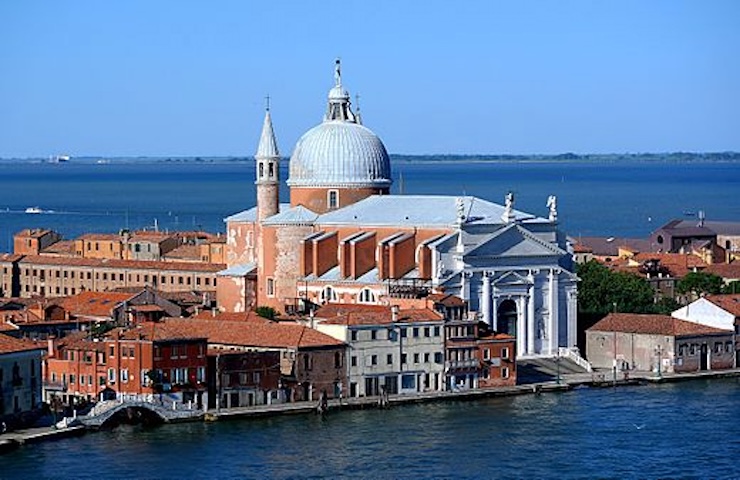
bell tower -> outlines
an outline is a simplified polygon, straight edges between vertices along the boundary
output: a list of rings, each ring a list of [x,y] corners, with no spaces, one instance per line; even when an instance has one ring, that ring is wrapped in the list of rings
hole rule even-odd
[[[257,217],[258,222],[279,213],[279,164],[280,158],[272,124],[268,96],[264,121],[257,151],[255,155],[256,165]]]

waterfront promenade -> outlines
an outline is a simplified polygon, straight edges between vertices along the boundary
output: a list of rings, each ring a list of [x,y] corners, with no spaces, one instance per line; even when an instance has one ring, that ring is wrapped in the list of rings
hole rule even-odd
[[[626,376],[621,371],[615,378],[612,371],[600,371],[578,374],[564,374],[560,380],[519,385],[512,387],[440,392],[422,392],[415,394],[389,396],[384,403],[380,397],[345,398],[328,400],[327,404],[329,415],[332,411],[383,408],[390,408],[403,405],[438,402],[471,401],[487,398],[520,395],[538,395],[544,393],[564,392],[577,388],[621,387],[687,381],[708,378],[740,377],[740,368],[729,370],[663,374],[633,371]],[[214,421],[316,413],[318,404],[314,402],[296,402],[291,403],[213,410],[209,410],[204,416],[194,417],[193,421]],[[80,425],[60,429],[49,427],[31,428],[0,434],[0,454],[13,450],[24,444],[41,442],[82,435],[88,431],[97,429]]]

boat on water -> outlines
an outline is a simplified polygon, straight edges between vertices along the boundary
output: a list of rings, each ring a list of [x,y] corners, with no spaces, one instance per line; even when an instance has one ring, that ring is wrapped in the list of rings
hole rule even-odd
[[[39,207],[29,207],[25,209],[25,213],[30,214],[39,214],[44,213],[44,210]]]
[[[68,155],[54,155],[49,157],[48,163],[65,163],[69,162],[71,157]]]

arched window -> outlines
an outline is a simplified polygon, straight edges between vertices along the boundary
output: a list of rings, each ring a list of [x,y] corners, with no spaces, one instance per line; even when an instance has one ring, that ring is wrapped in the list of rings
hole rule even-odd
[[[331,286],[327,286],[321,291],[320,299],[322,303],[333,302],[337,302],[338,298],[335,290]]]
[[[376,297],[374,293],[368,288],[363,288],[360,292],[358,296],[358,303],[375,303],[376,301]]]

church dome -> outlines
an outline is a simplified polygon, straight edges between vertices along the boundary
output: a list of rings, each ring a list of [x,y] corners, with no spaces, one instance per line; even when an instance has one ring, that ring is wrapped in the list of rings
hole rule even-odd
[[[389,188],[392,182],[391,177],[390,158],[381,140],[369,129],[362,125],[359,115],[352,112],[350,107],[349,94],[342,86],[339,65],[337,60],[335,75],[335,86],[329,91],[327,112],[323,122],[306,132],[299,140],[290,159],[288,185],[292,187],[322,187]]]
[[[290,159],[288,186],[335,186],[390,187],[391,181],[390,158],[382,142],[370,129],[356,123],[333,120],[324,122],[305,133],[298,142]]]

